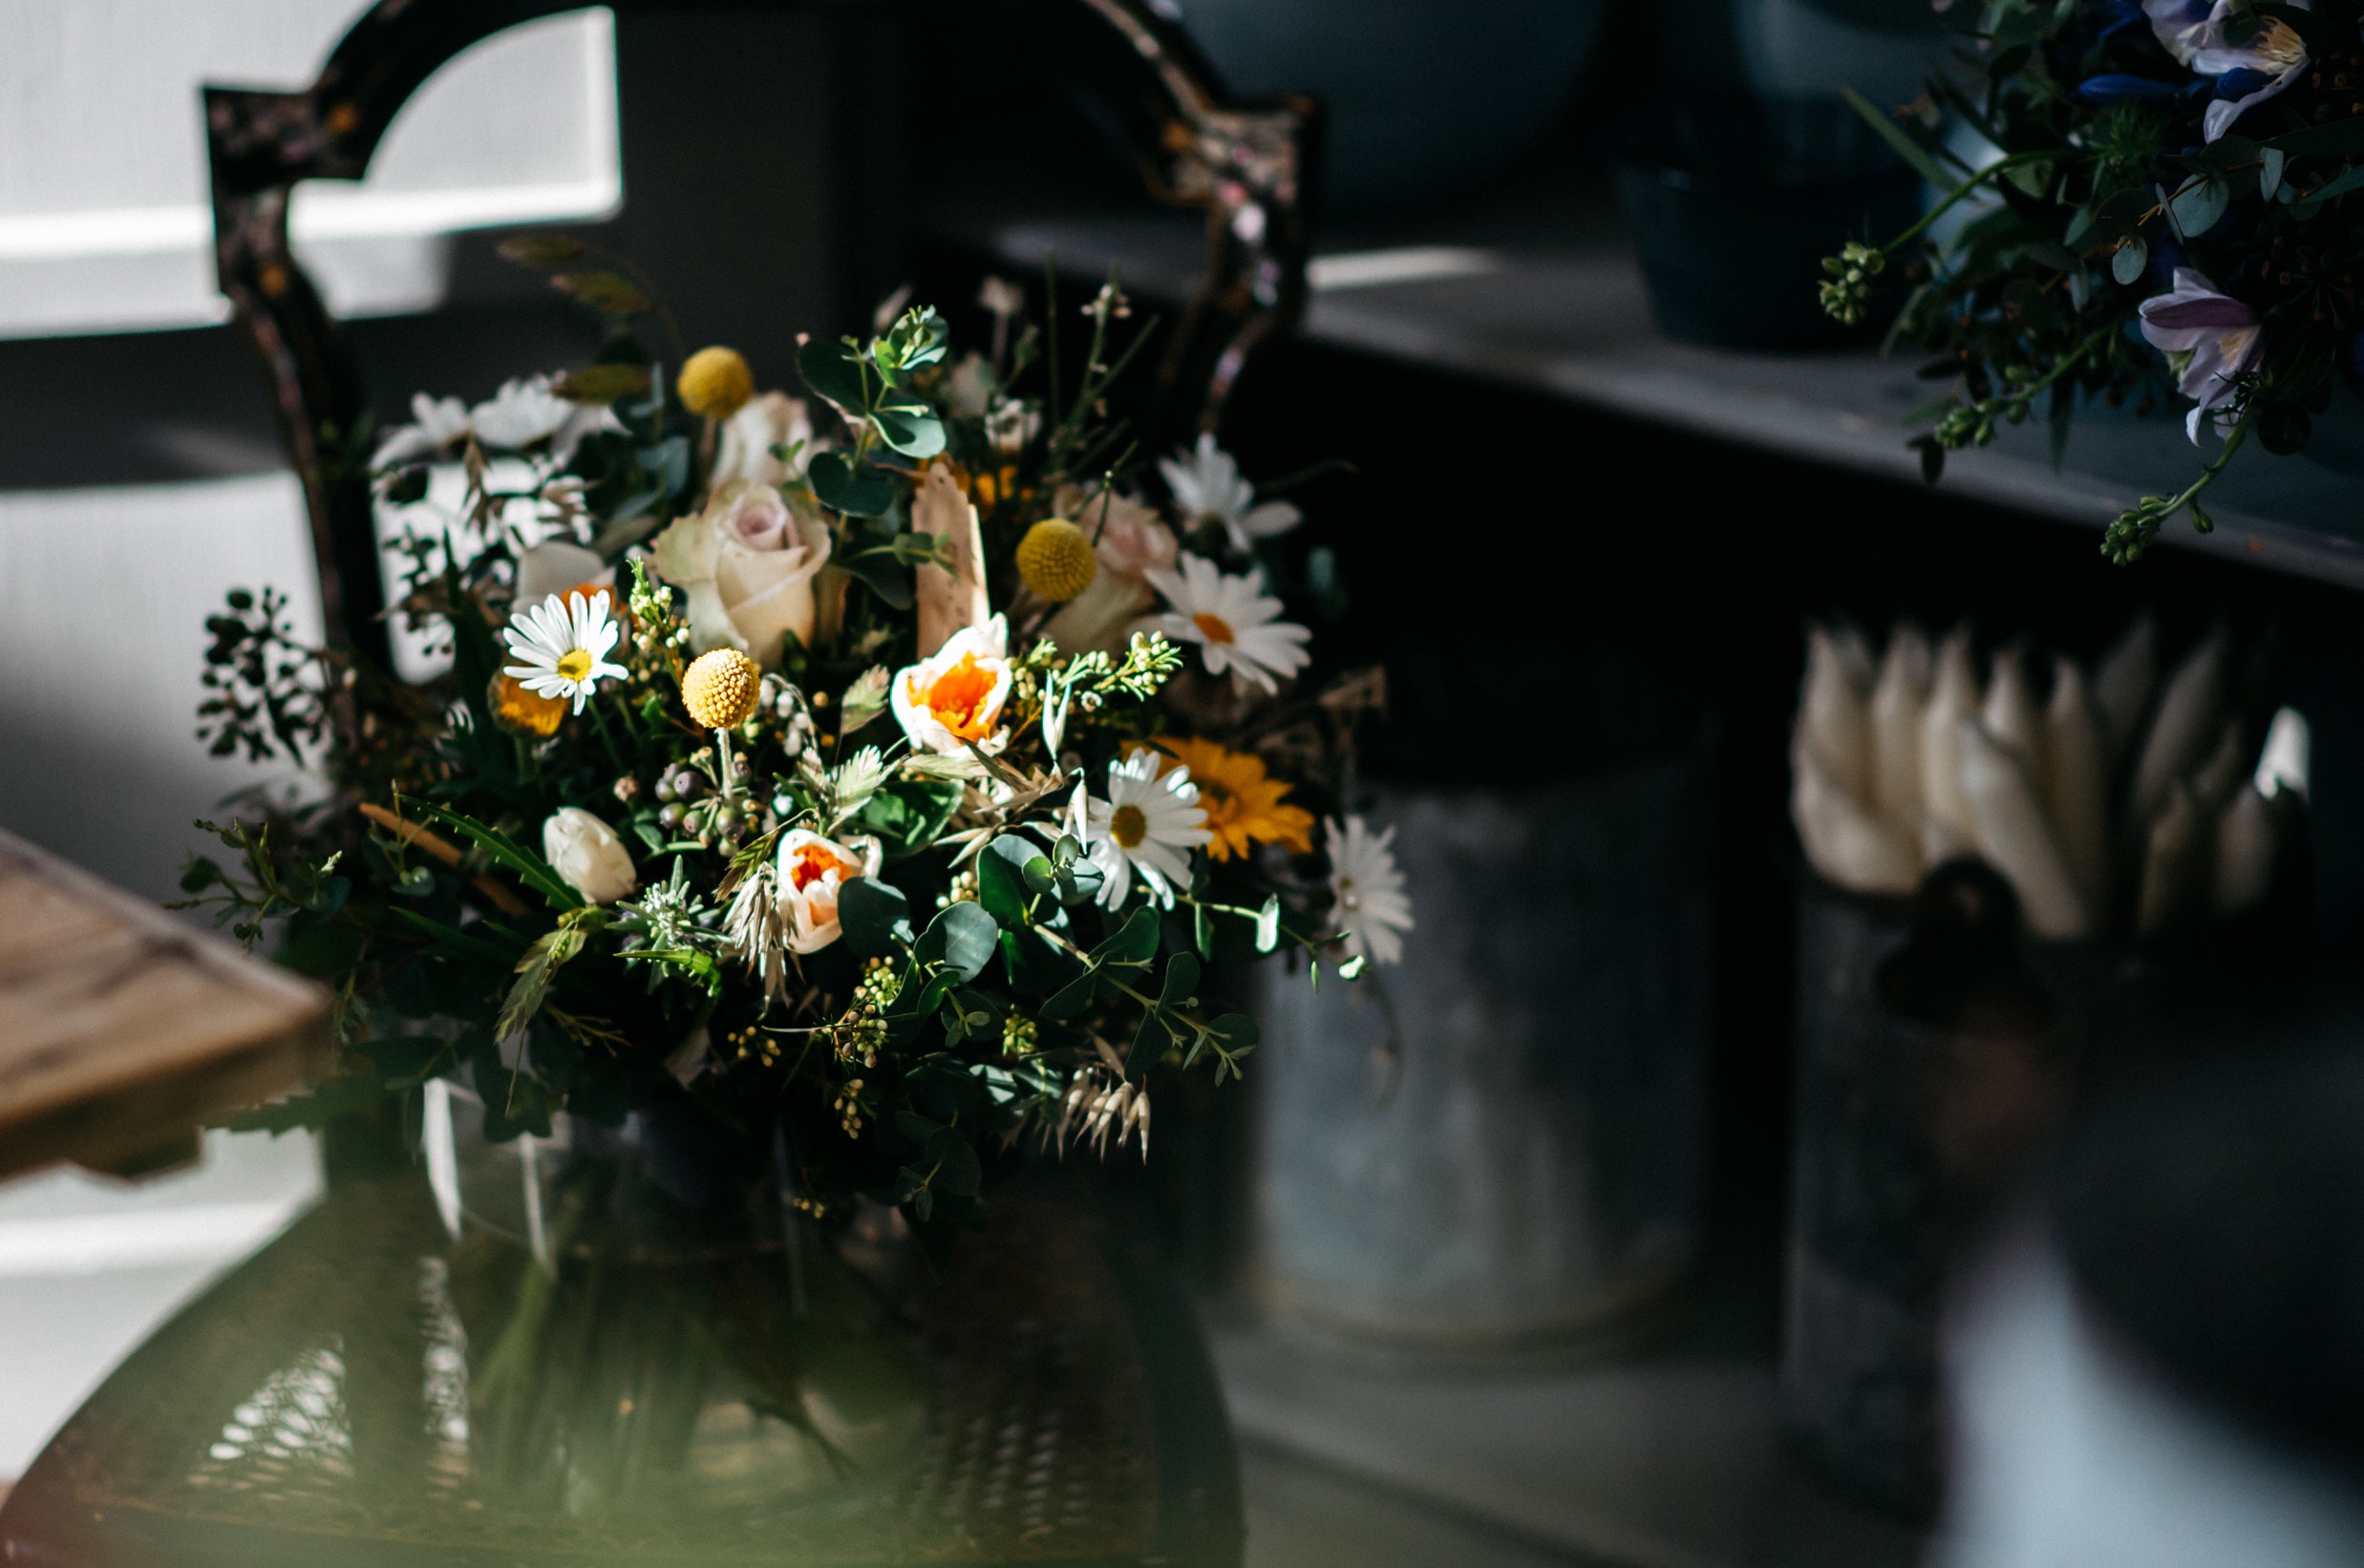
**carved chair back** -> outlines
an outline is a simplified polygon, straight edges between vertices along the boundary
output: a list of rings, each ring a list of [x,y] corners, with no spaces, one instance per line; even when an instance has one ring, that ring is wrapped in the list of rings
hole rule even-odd
[[[580,0],[378,0],[339,41],[314,83],[292,93],[208,86],[205,96],[219,284],[265,370],[283,443],[304,484],[328,635],[383,662],[390,646],[369,477],[348,451],[369,404],[351,342],[289,245],[289,199],[301,180],[360,180],[396,114],[435,71],[481,39],[531,19],[581,8]],[[1170,336],[1157,377],[1149,434],[1164,439],[1217,425],[1226,397],[1254,353],[1293,324],[1303,308],[1309,195],[1318,111],[1304,98],[1259,106],[1231,101],[1162,0],[1042,0],[1033,13],[1126,80],[1097,83],[1132,145],[1148,191],[1162,202],[1204,210],[1206,244],[1203,283]],[[716,0],[608,0],[612,10],[638,13],[717,9]],[[769,0],[771,6],[843,11],[889,0]]]

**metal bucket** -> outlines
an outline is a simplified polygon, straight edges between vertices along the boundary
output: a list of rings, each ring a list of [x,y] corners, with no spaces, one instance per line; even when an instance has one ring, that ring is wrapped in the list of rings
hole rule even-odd
[[[1440,1356],[1554,1353],[1627,1334],[1661,1304],[1695,1253],[1702,1207],[1711,986],[1709,746],[1706,741],[1548,790],[1381,788],[1373,818],[1393,825],[1419,922],[1399,964],[1348,984],[1327,974],[1316,991],[1301,967],[1267,979],[1265,1044],[1255,1059],[1258,1164],[1251,1280],[1282,1319],[1361,1343]]]

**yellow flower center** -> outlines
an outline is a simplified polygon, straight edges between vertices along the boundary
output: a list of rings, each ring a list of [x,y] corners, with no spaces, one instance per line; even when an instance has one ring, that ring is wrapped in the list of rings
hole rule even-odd
[[[1139,846],[1146,838],[1148,826],[1146,816],[1139,807],[1127,804],[1117,807],[1112,816],[1110,823],[1110,835],[1120,847],[1129,850]]]
[[[1193,623],[1211,643],[1228,645],[1236,642],[1235,633],[1228,622],[1209,612],[1199,612],[1192,617]]]
[[[570,650],[560,658],[556,666],[556,672],[568,681],[580,683],[588,677],[594,666],[593,656],[588,652],[580,648]]]
[[[973,654],[964,653],[958,662],[936,678],[924,695],[924,704],[957,738],[981,739],[988,729],[983,710],[997,682],[994,672],[979,667]]]

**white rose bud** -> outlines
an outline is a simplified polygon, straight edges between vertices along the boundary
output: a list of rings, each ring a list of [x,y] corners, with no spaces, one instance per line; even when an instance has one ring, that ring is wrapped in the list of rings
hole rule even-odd
[[[580,808],[564,806],[545,819],[543,832],[543,857],[565,882],[593,903],[607,904],[631,895],[637,888],[636,871],[622,839],[603,819]]]

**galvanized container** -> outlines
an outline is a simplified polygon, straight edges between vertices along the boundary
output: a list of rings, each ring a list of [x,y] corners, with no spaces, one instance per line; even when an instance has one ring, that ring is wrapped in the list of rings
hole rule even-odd
[[[1302,966],[1266,980],[1265,1045],[1255,1059],[1258,1130],[1253,1282],[1283,1318],[1364,1343],[1443,1356],[1555,1352],[1629,1331],[1664,1301],[1694,1254],[1702,1206],[1711,981],[1709,748],[1703,739],[1549,790],[1385,787],[1371,816],[1393,825],[1419,922],[1400,964],[1312,988]]]

